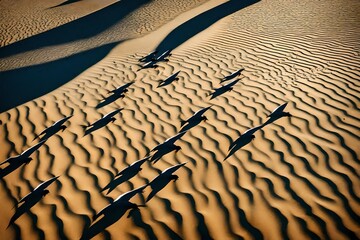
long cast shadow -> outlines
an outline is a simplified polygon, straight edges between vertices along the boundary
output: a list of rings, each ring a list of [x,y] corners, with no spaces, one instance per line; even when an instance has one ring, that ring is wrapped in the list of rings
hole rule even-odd
[[[165,37],[165,39],[160,43],[156,49],[160,52],[170,49],[174,49],[195,35],[206,29],[219,20],[237,11],[255,3],[261,0],[231,0],[200,14],[184,23],[175,29]]]
[[[110,95],[111,96],[105,98],[97,104],[96,109],[101,108],[115,101],[120,98],[124,98],[126,96],[123,94],[114,94]]]
[[[10,220],[8,227],[9,227],[20,217],[25,213],[29,211],[34,205],[40,201],[43,197],[42,195],[35,195],[34,197],[29,199],[28,201],[24,202],[21,206],[16,209],[16,211]]]
[[[197,119],[194,121],[192,121],[181,127],[182,128],[178,131],[180,132],[187,131],[201,123],[204,120],[202,119]]]
[[[19,168],[23,165],[25,165],[25,163],[20,161],[9,165],[2,169],[1,167],[0,170],[0,180],[4,178],[6,176]]]
[[[92,37],[104,31],[117,23],[130,13],[138,8],[142,5],[149,2],[149,0],[121,0],[93,13],[73,21],[50,30],[19,41],[1,48],[0,54],[0,58],[2,58],[13,55],[48,46],[58,45]]]
[[[229,83],[213,90],[215,91],[211,93],[210,96],[211,96],[210,99],[211,100],[229,91],[232,91],[233,90],[233,86],[237,84],[235,83],[238,83],[240,79],[236,79],[238,80],[235,80]]]
[[[0,180],[4,177],[11,173],[22,166],[28,164],[33,159],[29,156],[32,154],[42,146],[46,141],[47,140],[43,140],[24,151],[19,155],[11,157],[10,157],[1,163],[0,164],[1,165],[6,164],[8,165],[4,168],[0,167]]]
[[[112,43],[100,47],[76,54],[65,58],[50,62],[32,66],[25,67],[7,71],[0,72],[0,113],[34,99],[56,89],[74,78],[82,72],[104,58],[117,43]]]
[[[94,125],[89,128],[85,130],[84,136],[86,136],[99,129],[106,126],[110,121],[109,122],[105,122]]]
[[[214,99],[219,96],[225,93],[226,92],[231,91],[226,89],[220,88],[219,89],[215,89],[215,91],[209,95],[211,96],[210,99],[210,100]]]
[[[157,184],[152,186],[152,190],[148,196],[146,200],[146,202],[150,201],[154,196],[164,188],[172,181],[174,180],[170,178],[169,178],[167,179],[166,179],[162,181],[157,182]]]
[[[229,151],[227,155],[224,160],[224,161],[228,159],[230,157],[237,151],[248,144],[255,139],[255,138],[254,134],[263,127],[261,124],[260,126],[254,127],[244,132],[243,134],[230,144],[228,151],[229,149]]]
[[[103,191],[107,190],[109,191],[105,194],[108,194],[113,191],[116,187],[125,182],[129,180],[136,175],[137,175],[138,172],[128,172],[124,174],[114,178],[114,179],[110,181],[110,183],[105,186],[102,190]]]
[[[282,116],[278,117],[269,117],[266,121],[266,122],[261,125],[264,127],[280,119],[285,117],[286,116]]]
[[[84,229],[83,233],[80,239],[88,240],[94,237],[98,234],[104,231],[105,229],[113,224],[123,217],[128,210],[122,208],[118,208],[117,210],[112,212],[112,214],[106,215],[87,229]],[[127,217],[128,219],[130,216],[130,212]]]
[[[166,147],[162,148],[157,151],[151,156],[150,161],[151,162],[154,164],[159,161],[162,157],[169,153],[173,151],[177,151],[176,145],[171,145],[170,147]]]
[[[83,0],[68,0],[66,1],[61,3],[55,6],[48,8],[50,9],[63,6],[77,2],[81,1]]]

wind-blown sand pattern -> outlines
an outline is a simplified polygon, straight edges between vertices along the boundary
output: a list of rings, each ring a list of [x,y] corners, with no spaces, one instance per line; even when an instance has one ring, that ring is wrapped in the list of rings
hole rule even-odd
[[[1,179],[0,232],[4,239],[76,239],[92,237],[98,239],[360,239],[360,172],[359,127],[360,55],[359,2],[347,0],[321,1],[215,1],[180,6],[184,13],[171,15],[171,8],[163,8],[171,17],[160,20],[152,16],[145,22],[119,21],[119,28],[139,29],[134,25],[151,24],[147,35],[131,30],[123,36],[133,39],[109,46],[111,52],[57,89],[0,114],[0,161],[16,155],[37,143],[33,138],[43,130],[65,116],[74,115],[65,124],[67,128],[51,137],[32,156],[33,160]],[[128,212],[117,221],[120,213],[114,212],[113,221],[87,231],[92,223],[93,216],[121,194],[147,184],[165,169],[183,162],[188,162],[174,173],[180,177],[175,183],[171,182],[142,207],[128,218]],[[147,155],[152,148],[180,132],[180,121],[189,118],[194,112],[212,105],[204,114],[207,118],[191,128],[175,143],[183,149],[165,155],[156,163],[145,162],[136,176],[118,186],[109,194],[101,191],[119,171]],[[40,183],[58,175],[59,179],[47,188],[51,192],[6,229],[14,212],[13,205]],[[285,102],[292,118],[284,117],[264,126],[254,133],[255,139],[237,151],[225,161],[230,144],[248,129],[264,124],[272,111]],[[160,62],[157,69],[140,69],[138,59],[157,48],[161,51],[174,48],[168,62]],[[221,86],[220,81],[223,77],[244,67],[233,89],[210,100],[209,93]],[[89,125],[119,107],[125,109],[115,116],[116,120],[84,136],[83,125]],[[98,108],[100,101],[109,96],[108,92],[134,80],[125,96]],[[146,188],[144,192],[131,199],[132,203],[143,204],[151,189]],[[178,71],[179,80],[162,87],[158,83]],[[161,9],[160,1],[153,1],[137,10],[147,12],[146,7]]]

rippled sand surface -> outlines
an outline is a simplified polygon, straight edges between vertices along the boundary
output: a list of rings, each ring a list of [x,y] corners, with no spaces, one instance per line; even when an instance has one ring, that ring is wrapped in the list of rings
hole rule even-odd
[[[66,116],[73,115],[65,124],[67,128],[51,137],[31,156],[34,160],[4,176],[6,164],[2,165],[0,185],[0,232],[4,239],[77,239],[83,238],[107,239],[360,239],[360,233],[360,163],[359,159],[360,89],[359,2],[348,0],[316,1],[212,1],[166,1],[144,1],[130,15],[104,31],[83,39],[86,50],[112,43],[104,56],[56,89],[36,98],[0,113],[0,162],[18,154],[39,142],[33,138],[56,121]],[[92,221],[93,216],[120,195],[148,183],[166,168],[185,162],[185,166],[175,172],[179,179],[171,182],[145,204],[145,200],[151,191],[150,187],[134,197],[130,202],[146,205],[129,216],[120,209],[104,221]],[[165,154],[155,164],[146,161],[137,175],[115,187],[109,194],[102,190],[122,169],[149,154],[151,149],[183,130],[188,130],[175,144],[181,147],[181,151]],[[9,221],[15,213],[14,205],[40,183],[60,174],[60,178],[47,188],[50,192],[7,228]],[[114,7],[118,4],[90,5],[91,1],[80,1],[54,8],[59,15],[66,8],[87,3],[88,16],[83,9],[73,14],[78,18],[54,26],[60,33],[75,21]],[[41,63],[44,51],[40,48],[4,57],[1,61],[11,65],[11,58],[26,59],[19,65],[15,64],[12,75],[3,72],[0,81],[9,81],[8,76],[16,77],[22,63],[32,66],[30,56]],[[173,49],[168,62],[159,62],[157,68],[141,69],[138,60],[155,49],[161,51]],[[226,159],[229,146],[246,131],[257,126],[262,126],[254,134],[255,138]],[[108,113],[118,108],[124,108],[109,124],[85,135],[84,125],[89,125]],[[214,90],[232,81],[220,82],[223,77],[244,68],[232,90],[210,99]],[[209,119],[181,129],[180,122],[208,105],[212,107],[203,114]],[[109,91],[134,80],[124,98],[103,100],[110,96]],[[291,113],[292,117],[284,117],[268,123],[268,116],[275,108],[287,102],[285,111]],[[179,80],[160,87],[158,83],[178,71]],[[47,38],[34,30],[28,37],[25,30],[19,28],[26,40]],[[25,42],[19,41],[0,49],[15,53]],[[18,3],[20,9],[31,8],[25,0],[6,7],[10,15]],[[75,47],[83,45],[70,41],[69,55],[80,53]],[[50,51],[62,49],[61,44],[53,44]],[[118,40],[102,42],[98,39],[109,39],[108,35]],[[12,41],[0,24],[8,43]],[[126,29],[120,41],[120,29]],[[52,84],[50,78],[42,84]],[[27,91],[37,91],[35,86]],[[62,2],[52,1],[54,6]]]

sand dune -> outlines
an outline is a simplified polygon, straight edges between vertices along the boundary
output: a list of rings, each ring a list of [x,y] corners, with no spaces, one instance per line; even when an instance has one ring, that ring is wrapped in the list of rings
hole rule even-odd
[[[175,172],[179,179],[163,188],[138,212],[127,218],[128,212],[115,212],[107,221],[95,223],[91,229],[95,239],[360,239],[359,215],[360,211],[359,134],[359,92],[360,67],[358,18],[354,9],[360,5],[356,1],[334,0],[332,6],[325,1],[295,3],[291,1],[272,2],[264,0],[255,3],[250,1],[233,11],[226,10],[217,13],[221,17],[211,19],[177,42],[168,41],[174,48],[168,62],[160,62],[158,68],[140,69],[138,59],[162,45],[175,33],[183,31],[182,27],[199,19],[199,14],[221,8],[221,4],[237,4],[224,1],[209,1],[192,9],[145,36],[120,43],[102,60],[90,67],[85,65],[81,74],[56,90],[0,114],[0,161],[16,155],[35,143],[31,140],[44,129],[65,116],[74,115],[66,124],[67,129],[49,138],[44,145],[32,155],[33,160],[2,179],[0,185],[1,207],[0,233],[7,239],[37,239],[42,238],[79,239],[91,225],[93,216],[121,194],[148,183],[163,170],[180,163],[188,163]],[[126,182],[122,183],[107,195],[101,191],[122,169],[147,155],[152,148],[180,131],[180,121],[187,118],[200,109],[212,105],[205,115],[208,120],[199,122],[175,143],[183,149],[165,155],[156,163],[145,162],[142,166],[143,170]],[[50,193],[6,230],[7,225],[14,212],[13,205],[41,182],[57,175],[61,177],[49,187]],[[231,143],[247,130],[265,123],[269,114],[285,101],[292,118],[283,117],[263,127],[254,133],[255,138],[224,161]],[[207,95],[220,86],[221,78],[241,68],[245,68],[233,89],[212,99]],[[85,136],[82,125],[87,125],[118,108],[125,109],[115,116],[116,120]],[[96,109],[100,101],[109,96],[109,91],[134,80],[125,96]],[[179,80],[158,88],[159,81],[178,71]],[[143,193],[133,197],[130,201],[142,205],[151,191],[148,187]],[[161,8],[155,0],[151,6]],[[149,18],[159,26],[156,18]],[[188,9],[185,3],[182,9]]]
[[[0,3],[1,10],[3,8],[2,17],[0,20],[1,31],[2,37],[0,41],[0,46],[2,47],[40,33],[57,27],[72,21],[88,14],[96,11],[114,2],[114,0],[107,0],[99,2],[92,0],[88,1],[60,0],[42,1],[44,0],[33,2],[34,1],[23,0],[15,5],[12,1],[5,0]],[[59,6],[65,6],[62,8]]]
[[[105,1],[101,4],[91,1],[80,1],[50,9],[48,7],[55,5],[48,2],[42,4],[36,3],[36,9],[28,12],[29,4],[23,3],[20,11],[26,11],[32,19],[36,15],[40,18],[51,19],[56,22],[49,25],[42,21],[38,24],[31,24],[26,30],[33,34],[27,38],[23,39],[15,39],[13,44],[6,44],[0,51],[0,79],[5,81],[0,81],[0,101],[4,103],[0,107],[0,112],[5,111],[45,94],[63,85],[103,58],[115,45],[128,39],[141,36],[161,26],[181,13],[204,2],[204,0],[186,0],[180,5],[173,1],[162,0],[154,1]],[[39,91],[22,91],[16,86],[23,86],[25,90],[32,83],[38,85]],[[2,34],[5,38],[8,34],[15,35],[5,21]],[[62,21],[62,11],[74,14],[70,19]],[[16,23],[22,22],[11,15],[9,17]],[[49,78],[54,80],[49,84],[41,84],[45,82],[49,82]],[[13,7],[10,7],[9,12],[14,13]],[[87,9],[88,13],[84,15],[83,9]],[[3,8],[9,8],[5,2]],[[54,9],[59,9],[54,15]],[[80,9],[77,13],[76,6]],[[31,19],[26,21],[33,23]],[[40,26],[45,29],[41,31]],[[59,27],[54,28],[54,24]]]

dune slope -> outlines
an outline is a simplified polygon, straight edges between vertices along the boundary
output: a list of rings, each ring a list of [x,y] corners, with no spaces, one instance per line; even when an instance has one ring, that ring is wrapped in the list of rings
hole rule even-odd
[[[45,128],[64,116],[74,115],[66,124],[68,128],[51,137],[33,156],[33,160],[0,180],[1,212],[0,233],[8,239],[33,239],[44,238],[79,239],[82,235],[98,239],[219,239],[360,239],[359,213],[360,209],[359,135],[360,117],[359,102],[360,56],[358,16],[354,10],[360,6],[357,1],[334,0],[331,5],[324,1],[303,1],[297,4],[293,1],[271,1],[263,0],[240,8],[213,21],[178,44],[167,62],[161,62],[156,69],[140,69],[138,59],[159,46],[167,36],[201,13],[220,5],[226,1],[211,1],[191,10],[151,33],[141,38],[121,43],[103,59],[63,86],[48,94],[0,114],[0,160],[20,153],[37,142],[31,140]],[[180,179],[169,184],[129,218],[120,211],[105,221],[92,225],[92,217],[119,195],[149,182],[166,168],[184,162],[188,163],[176,172]],[[183,149],[165,155],[156,163],[144,162],[142,171],[130,180],[119,185],[108,195],[101,191],[119,171],[148,154],[152,148],[180,131],[180,122],[202,108],[213,105],[205,114],[208,120],[194,125],[175,143]],[[50,193],[6,230],[8,222],[14,213],[13,205],[39,183],[60,174],[58,181],[49,187]],[[224,161],[231,143],[247,130],[265,123],[269,114],[277,107],[285,102],[292,117],[284,117],[265,125],[254,133],[255,138]],[[210,99],[209,94],[221,86],[220,79],[241,68],[245,68],[232,90]],[[118,108],[125,109],[115,116],[116,120],[84,136],[83,125],[87,125]],[[96,109],[96,107],[113,89],[134,80],[125,96]],[[158,83],[178,71],[179,80],[162,87]],[[150,191],[148,187],[143,193],[133,198],[132,203],[143,204]]]

